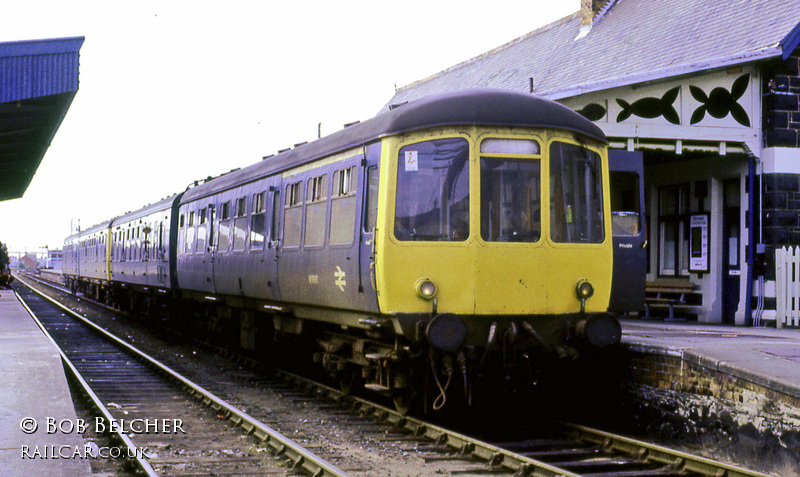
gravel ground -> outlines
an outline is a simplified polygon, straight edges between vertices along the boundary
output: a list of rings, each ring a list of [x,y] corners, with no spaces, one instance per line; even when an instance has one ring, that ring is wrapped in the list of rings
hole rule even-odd
[[[164,339],[164,332],[155,327],[142,326],[131,318],[120,316],[86,301],[69,297],[70,306],[108,331],[125,340],[170,367],[283,434],[340,469],[355,476],[406,476],[487,475],[492,471],[480,472],[482,464],[447,459],[416,447],[416,442],[407,439],[399,440],[397,435],[387,433],[385,426],[367,424],[343,411],[320,407],[319,401],[313,401],[278,386],[278,390],[269,389],[275,382],[220,356],[195,347],[179,338]],[[252,452],[262,452],[255,445]],[[104,475],[109,475],[110,469],[104,469]]]

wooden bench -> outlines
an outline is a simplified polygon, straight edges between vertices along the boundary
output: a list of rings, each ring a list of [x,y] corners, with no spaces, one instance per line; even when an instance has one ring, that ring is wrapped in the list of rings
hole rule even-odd
[[[688,301],[689,296],[696,297],[700,296],[696,293],[697,285],[685,279],[660,279],[646,283],[645,310],[645,318],[650,318],[650,307],[668,307],[669,313],[669,319],[674,319],[674,308],[677,306],[690,306],[693,304]]]

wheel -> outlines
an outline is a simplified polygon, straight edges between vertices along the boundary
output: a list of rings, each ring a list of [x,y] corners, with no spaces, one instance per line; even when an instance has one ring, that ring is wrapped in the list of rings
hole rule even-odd
[[[392,394],[395,410],[400,414],[404,416],[409,414],[414,406],[414,397],[410,387],[405,389],[395,390]]]
[[[359,389],[362,385],[362,380],[360,376],[360,370],[349,368],[338,373],[337,376],[340,392],[345,395],[350,395],[355,390]]]

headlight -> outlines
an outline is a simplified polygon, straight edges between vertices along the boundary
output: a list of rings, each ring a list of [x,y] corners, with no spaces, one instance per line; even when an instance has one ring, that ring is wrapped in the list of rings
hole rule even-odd
[[[580,279],[576,285],[576,293],[578,298],[582,300],[586,300],[592,296],[594,292],[594,288],[589,282],[589,281],[585,279]]]
[[[435,295],[437,291],[436,287],[430,279],[425,278],[418,280],[416,286],[417,292],[421,298],[428,300],[432,299]]]

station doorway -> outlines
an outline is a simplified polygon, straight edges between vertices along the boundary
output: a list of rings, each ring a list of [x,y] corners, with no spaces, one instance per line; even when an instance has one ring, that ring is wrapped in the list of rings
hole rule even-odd
[[[746,274],[746,229],[748,156],[739,150],[715,151],[710,149],[677,151],[665,148],[663,144],[642,146],[644,168],[646,253],[647,257],[646,284],[654,284],[663,289],[665,284],[684,290],[675,295],[675,316],[684,319],[712,323],[743,324]],[[701,242],[698,233],[698,217],[705,235]]]

